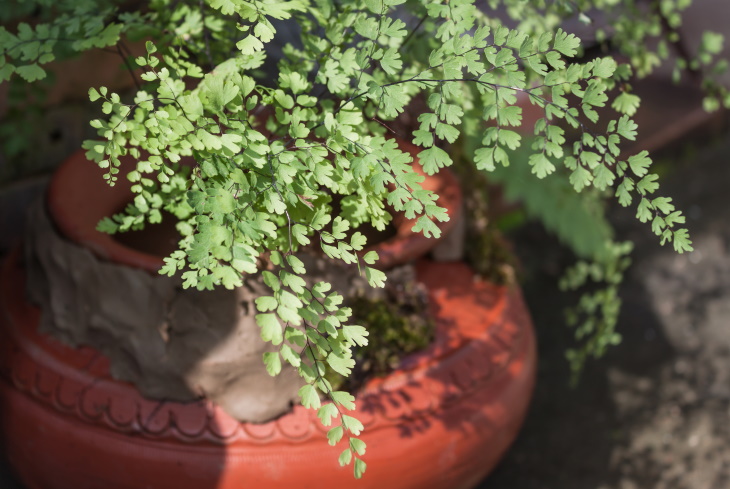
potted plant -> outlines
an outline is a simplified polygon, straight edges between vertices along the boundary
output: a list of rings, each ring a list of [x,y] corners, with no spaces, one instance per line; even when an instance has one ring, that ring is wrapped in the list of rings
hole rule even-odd
[[[518,28],[468,2],[403,2],[399,0],[253,2],[220,0],[189,2],[157,0],[141,6],[135,2],[64,2],[44,10],[49,18],[33,26],[21,22],[13,32],[0,27],[0,80],[36,81],[57,51],[113,47],[123,38],[146,39],[146,54],[126,61],[140,88],[128,97],[94,85],[87,92],[105,116],[90,121],[99,138],[83,142],[87,158],[97,163],[109,190],[101,193],[87,184],[69,191],[82,162],[77,158],[64,165],[50,190],[51,212],[65,235],[87,244],[96,255],[78,250],[61,255],[62,241],[36,233],[28,265],[39,261],[43,280],[60,271],[55,288],[39,284],[36,297],[46,299],[54,321],[68,313],[70,329],[56,328],[56,337],[111,350],[125,341],[142,351],[151,344],[133,334],[137,320],[114,323],[104,301],[96,310],[91,296],[111,285],[114,308],[136,315],[146,305],[167,307],[152,332],[167,343],[175,324],[235,314],[241,303],[250,304],[248,329],[261,333],[242,342],[255,347],[219,347],[232,363],[253,352],[275,379],[256,393],[287,405],[293,384],[300,406],[274,423],[240,425],[211,403],[174,403],[155,389],[176,387],[165,372],[176,356],[167,350],[129,359],[127,349],[103,358],[88,348],[69,358],[68,348],[35,333],[37,310],[9,306],[23,299],[14,283],[23,273],[16,256],[6,264],[4,290],[7,323],[34,325],[19,336],[8,335],[5,375],[14,381],[13,415],[25,414],[23,428],[43,426],[59,455],[43,459],[65,477],[45,476],[42,484],[80,484],[90,474],[111,473],[113,481],[90,480],[89,487],[127,487],[122,479],[180,486],[220,479],[220,487],[235,487],[244,478],[261,486],[290,485],[308,465],[315,473],[302,484],[342,483],[342,472],[328,472],[319,465],[325,453],[302,439],[344,444],[331,459],[353,467],[357,478],[365,471],[363,426],[384,424],[381,433],[402,431],[403,449],[418,452],[411,463],[374,471],[390,482],[402,470],[401,488],[448,482],[449,487],[470,487],[480,479],[514,437],[525,410],[533,377],[534,342],[515,290],[477,281],[463,265],[417,265],[442,327],[428,350],[403,360],[400,373],[368,383],[357,399],[333,385],[330,370],[348,376],[354,367],[353,348],[367,343],[367,329],[348,323],[353,312],[330,282],[361,273],[370,286],[382,287],[386,276],[360,227],[368,225],[382,232],[398,212],[401,230],[437,238],[451,214],[424,176],[442,174],[455,162],[489,172],[518,163],[540,179],[557,172],[585,200],[594,203],[611,189],[622,206],[637,204],[637,217],[680,253],[692,248],[682,215],[666,197],[653,197],[658,187],[648,154],[623,155],[622,142],[635,140],[637,128],[631,117],[639,103],[628,85],[633,65],[582,52],[579,38],[560,27],[557,20],[575,14],[592,23],[587,3],[559,2],[545,6],[505,0],[507,14],[523,20]],[[606,280],[607,290],[588,296],[578,313],[603,313],[584,322],[587,346],[572,355],[575,367],[615,340],[616,287],[625,264],[626,245],[615,245],[606,231],[596,239],[568,241],[593,264],[579,264],[566,278],[573,287],[589,279]],[[172,219],[180,237],[159,266],[168,281],[99,264],[99,257],[116,260],[109,241],[89,232],[89,217],[98,218],[99,195],[121,195],[97,229],[107,233],[131,231]],[[615,11],[610,1],[594,3],[623,26],[614,33],[598,31],[598,39],[625,51],[640,75],[651,70],[656,53],[636,48],[638,37],[662,32],[639,28],[666,18],[672,35],[679,15],[670,5],[647,13],[631,3]],[[240,381],[214,364],[194,369],[186,379],[218,378],[217,388],[194,386],[195,394],[233,405],[238,391],[225,388]],[[100,434],[101,424],[121,433],[127,456],[123,463],[99,455],[96,471],[69,468],[79,454],[114,453],[116,435]],[[67,412],[44,425],[32,421],[37,409],[27,393]],[[224,472],[225,449],[245,440],[230,453],[247,468]],[[369,451],[390,459],[386,438],[373,437]],[[106,380],[110,372],[124,379],[135,378],[151,402],[125,383]],[[716,38],[709,39],[700,58],[707,65],[718,50]],[[321,264],[329,260],[349,265],[321,277]],[[439,438],[456,432],[451,449],[436,451]],[[491,446],[485,461],[470,464],[462,460]],[[516,131],[530,110],[531,139]],[[422,469],[437,456],[441,480]],[[727,97],[720,87],[711,85],[708,100]],[[148,372],[161,375],[162,382],[145,388]],[[6,427],[14,441],[23,437],[20,428]],[[292,465],[289,480],[280,475],[286,460]],[[207,303],[196,291],[216,289]],[[317,432],[310,421],[317,416],[326,428]],[[615,113],[598,116],[610,99]],[[33,364],[33,352],[42,351],[46,361]],[[135,264],[156,262],[143,252]],[[135,452],[131,439],[141,439],[142,452]],[[79,213],[84,224],[64,222]],[[36,454],[35,447],[26,444],[22,453]],[[97,382],[110,386],[93,394]],[[85,330],[82,342],[72,328]],[[83,207],[68,205],[79,196]],[[63,454],[66,441],[76,448]],[[193,452],[196,463],[180,454]]]

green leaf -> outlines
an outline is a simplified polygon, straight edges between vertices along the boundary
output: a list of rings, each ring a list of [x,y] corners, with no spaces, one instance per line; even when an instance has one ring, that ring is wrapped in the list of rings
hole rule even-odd
[[[242,149],[237,145],[242,141],[242,137],[238,134],[227,133],[222,135],[220,139],[222,146],[227,149],[233,154],[239,153]]]
[[[642,198],[637,208],[637,212],[636,216],[639,221],[643,223],[647,222],[653,217],[652,211],[652,207],[650,201],[645,198]]]
[[[88,89],[89,100],[93,102],[99,99],[101,96],[97,90],[92,87]]]
[[[572,184],[576,192],[580,192],[584,188],[590,186],[591,182],[593,178],[592,174],[586,169],[579,165],[571,174],[569,178],[570,183]]]
[[[442,103],[439,109],[439,117],[447,123],[453,125],[460,124],[462,120],[462,116],[464,115],[463,109],[459,106],[454,104]]]
[[[544,153],[537,153],[530,156],[528,163],[532,168],[532,173],[541,179],[554,172],[556,168],[549,159]]]
[[[281,285],[277,276],[269,271],[263,271],[262,275],[265,284],[271,288],[272,290],[277,291],[280,289]]]
[[[496,170],[496,163],[501,160],[506,167],[510,160],[505,160],[506,154],[500,147],[495,146],[488,148],[481,148],[475,151],[474,161],[477,169],[483,170],[489,172]]]
[[[362,478],[365,472],[367,467],[366,463],[362,460],[358,458],[355,458],[354,469],[354,474],[355,478],[359,479]]]
[[[299,367],[301,363],[300,355],[295,352],[291,347],[285,344],[282,344],[280,352],[282,358],[295,368]]]
[[[353,325],[342,325],[342,331],[343,337],[349,342],[355,344],[359,346],[365,346],[369,343],[367,337],[369,333],[368,333],[367,329],[361,326]]]
[[[583,97],[583,109],[587,116],[588,114],[588,109],[585,105],[590,105],[596,107],[603,107],[608,98],[608,97],[605,93],[605,87],[600,83],[591,81],[585,91]],[[592,119],[595,123],[596,119]]]
[[[651,164],[651,160],[648,156],[648,151],[644,150],[636,155],[630,156],[627,160],[632,171],[636,176],[640,178],[646,175]]]
[[[663,230],[666,228],[666,223],[665,225],[664,219],[659,216],[655,216],[653,220],[652,221],[652,231],[657,235],[661,235]]]
[[[672,199],[667,197],[658,197],[652,200],[652,205],[661,212],[665,214],[669,214],[675,210],[675,206],[671,203]]]
[[[452,126],[440,122],[436,124],[435,133],[439,139],[445,140],[451,143],[455,142],[459,135],[459,130]],[[431,148],[434,149],[439,149],[437,148]]]
[[[340,455],[338,459],[340,466],[345,466],[349,464],[351,462],[352,458],[352,451],[350,448],[346,448]]]
[[[257,308],[260,312],[266,312],[275,310],[278,306],[278,301],[274,297],[270,296],[261,296],[255,299],[255,303]]]
[[[197,271],[190,270],[182,274],[183,282],[183,287],[185,288],[196,287],[198,283]]]
[[[306,286],[304,279],[295,274],[284,271],[280,271],[280,275],[281,283],[285,286],[290,288],[295,294],[302,294]],[[291,298],[287,296],[288,303],[285,304],[289,307],[296,308],[301,307],[301,303],[297,300],[296,302]],[[284,302],[284,296],[282,293],[282,302]]]
[[[278,375],[281,371],[281,361],[278,352],[268,352],[263,354],[263,360],[266,367],[267,372],[272,376]]]
[[[615,176],[613,172],[604,165],[600,165],[595,168],[594,173],[593,172],[594,180],[593,184],[598,190],[603,190],[611,186],[615,180]]]
[[[390,49],[386,50],[382,57],[379,61],[381,67],[386,73],[390,75],[397,75],[402,68],[402,61],[399,54],[394,47]]]
[[[286,260],[289,265],[294,273],[299,274],[306,274],[306,269],[302,261],[294,255],[287,255]]]
[[[601,157],[598,153],[591,151],[581,151],[579,158],[582,164],[592,170],[599,166],[601,162]]]
[[[417,233],[420,232],[426,237],[432,237],[437,238],[441,236],[441,231],[438,227],[429,217],[425,216],[421,216],[416,222],[412,229],[412,231]],[[369,276],[367,280],[370,280]]]
[[[363,261],[367,264],[371,265],[375,263],[378,259],[379,258],[377,252],[373,250],[366,253],[363,257]]]
[[[348,231],[350,226],[348,221],[344,219],[340,216],[337,216],[333,221],[332,232],[332,236],[336,239],[340,240],[345,239],[347,231]]]
[[[605,57],[594,60],[593,73],[594,76],[602,78],[610,78],[614,73],[617,67],[617,65],[614,59],[610,57]]]
[[[351,437],[350,440],[350,447],[357,455],[362,456],[366,453],[366,445],[363,441],[358,438]]]
[[[174,276],[178,269],[178,260],[168,257],[164,258],[164,265],[160,270],[160,274],[168,276]]]
[[[634,189],[634,185],[632,181],[625,177],[621,182],[616,189],[616,198],[618,198],[618,203],[625,207],[631,205],[633,198],[630,192]]]
[[[509,149],[514,150],[520,146],[521,142],[521,136],[517,132],[509,130],[504,129],[500,129],[497,133],[497,139],[500,144],[508,147]],[[507,167],[508,161],[507,164],[502,163]],[[505,154],[505,158],[507,158]]]
[[[435,146],[422,151],[418,154],[418,158],[424,170],[428,175],[432,175],[438,172],[439,169],[443,167],[450,166],[452,163],[450,156],[442,149]]]
[[[28,82],[33,82],[45,78],[46,74],[45,70],[39,66],[35,63],[30,65],[19,66],[15,68],[16,73]]]
[[[363,249],[364,246],[367,242],[367,238],[363,234],[358,231],[352,235],[350,244],[353,250],[359,251]]]
[[[119,229],[119,225],[112,219],[108,217],[105,217],[97,224],[96,229],[98,231],[109,234],[115,234]]]
[[[627,92],[623,92],[614,99],[611,106],[615,110],[623,114],[630,116],[635,115],[640,105],[640,97],[636,95]]]
[[[222,13],[226,15],[230,15],[236,12],[236,7],[238,2],[231,0],[211,0],[210,3],[211,7],[221,10],[221,14]]]
[[[670,228],[676,224],[681,224],[685,223],[685,218],[680,211],[675,211],[670,213],[665,217],[665,221]],[[674,208],[673,204],[671,207]]]
[[[229,266],[219,266],[213,269],[213,275],[218,281],[222,285],[227,289],[231,290],[242,285],[242,279],[241,274],[236,271],[236,270]]]
[[[575,56],[580,45],[580,40],[575,35],[566,33],[559,27],[556,33],[553,44],[553,48],[565,55],[571,57]]]
[[[678,229],[674,234],[673,245],[676,252],[680,253],[693,251],[692,242],[689,238],[689,235],[686,229]]]
[[[616,131],[619,135],[628,140],[632,141],[636,139],[638,125],[627,116],[622,116],[619,120],[617,126]]]
[[[337,444],[342,438],[344,432],[342,426],[336,426],[327,431],[327,436],[329,445],[333,446]]]
[[[657,184],[658,176],[655,174],[647,174],[638,182],[636,186],[640,193],[645,194],[650,194],[654,192],[658,189],[658,182]]]
[[[300,224],[295,224],[292,228],[292,235],[299,244],[305,246],[311,242],[307,235],[307,228]]]
[[[701,49],[711,54],[717,54],[721,52],[723,48],[724,42],[724,36],[718,33],[710,31],[704,31],[703,34],[701,44]]]
[[[518,106],[507,106],[499,109],[497,117],[498,123],[501,125],[506,124],[511,126],[518,127],[521,125],[522,117],[522,108]]]
[[[323,426],[331,426],[332,422],[332,419],[338,417],[339,413],[335,404],[331,403],[326,403],[321,406],[318,410],[317,414]]]
[[[269,24],[261,21],[254,26],[254,33],[263,43],[267,43],[274,39],[275,32]]]
[[[280,317],[282,321],[290,323],[297,325],[301,324],[302,319],[298,312],[297,308],[289,307],[281,303],[277,309],[276,314]],[[285,293],[290,294],[287,292],[282,292],[282,296]]]
[[[242,54],[247,55],[252,55],[264,48],[264,44],[256,37],[253,35],[249,35],[244,38],[236,43],[236,47],[240,50]]]
[[[264,314],[259,314],[254,317],[261,330],[261,337],[264,341],[269,342],[275,345],[278,345],[282,343],[283,339],[282,327],[277,318],[277,315],[272,313],[268,313]]]
[[[357,33],[367,39],[373,39],[377,36],[378,30],[378,23],[375,18],[362,16],[354,23],[354,28]]]
[[[546,60],[553,68],[557,70],[561,70],[565,68],[565,62],[562,58],[560,53],[556,51],[549,51],[546,55]],[[543,71],[540,70],[538,65],[538,71]]]
[[[343,391],[333,391],[331,394],[333,401],[337,404],[348,410],[355,410],[355,399],[353,395],[347,392]]]
[[[326,293],[331,289],[331,284],[327,282],[317,282],[312,288],[312,292],[313,296],[320,299],[326,297]]]
[[[8,63],[0,63],[0,81],[5,81],[10,80],[11,76],[15,71],[15,65]],[[3,58],[0,57],[1,62]]]
[[[355,361],[350,356],[338,353],[333,351],[328,355],[326,360],[328,365],[336,372],[344,376],[349,376],[352,369],[355,365]]]
[[[359,435],[364,429],[362,423],[357,419],[348,415],[342,414],[342,420],[343,426],[349,431],[355,435]]]
[[[318,409],[321,405],[319,396],[314,386],[310,384],[306,384],[299,389],[298,394],[300,396],[302,405],[307,408]],[[329,432],[328,437],[329,439]]]

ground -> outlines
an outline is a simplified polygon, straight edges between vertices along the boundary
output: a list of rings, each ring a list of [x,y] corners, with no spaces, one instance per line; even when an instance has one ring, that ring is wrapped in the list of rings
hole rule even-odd
[[[540,357],[536,392],[531,409],[519,438],[498,468],[478,488],[487,489],[726,489],[730,484],[730,278],[730,131],[713,138],[695,138],[701,146],[687,151],[692,139],[670,148],[663,188],[686,212],[696,251],[681,256],[659,246],[655,236],[625,211],[611,211],[620,238],[633,238],[637,244],[632,267],[622,290],[624,304],[619,325],[624,342],[610,351],[604,359],[589,363],[577,388],[568,386],[568,369],[563,357],[565,348],[571,344],[571,336],[564,326],[559,305],[571,301],[554,286],[566,253],[536,226],[521,231],[514,237],[527,272],[524,288],[537,330]]]

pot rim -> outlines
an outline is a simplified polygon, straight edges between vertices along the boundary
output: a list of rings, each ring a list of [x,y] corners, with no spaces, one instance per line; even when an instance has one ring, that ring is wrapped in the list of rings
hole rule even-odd
[[[21,264],[20,253],[16,248],[7,258],[0,272],[0,327],[0,366],[0,372],[19,390],[41,404],[79,419],[96,427],[147,438],[230,445],[272,443],[303,443],[310,439],[325,440],[327,428],[321,425],[315,411],[297,405],[289,412],[274,420],[260,424],[236,421],[208,400],[186,403],[155,401],[143,398],[131,383],[111,379],[109,372],[109,361],[100,353],[87,345],[75,349],[39,332],[40,310],[26,301],[25,294],[25,274]],[[437,325],[435,342],[427,348],[404,358],[398,369],[383,377],[370,379],[356,395],[356,415],[370,432],[399,425],[415,418],[438,420],[461,399],[491,389],[489,397],[512,396],[523,387],[528,399],[535,379],[536,347],[532,325],[519,289],[476,280],[471,268],[461,263],[439,263],[422,260],[417,263],[418,278],[427,285],[431,307]],[[89,408],[97,399],[104,399],[104,412]],[[513,380],[522,387],[512,385]]]

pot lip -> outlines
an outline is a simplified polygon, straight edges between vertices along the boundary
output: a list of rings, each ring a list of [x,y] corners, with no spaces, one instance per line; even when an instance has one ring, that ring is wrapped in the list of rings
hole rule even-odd
[[[161,258],[126,246],[115,240],[111,235],[98,231],[96,227],[101,218],[119,211],[132,198],[131,183],[125,178],[120,178],[113,187],[104,182],[102,169],[87,159],[83,150],[78,150],[65,160],[53,174],[46,195],[46,203],[49,214],[62,235],[81,246],[86,248],[102,259],[156,273],[164,264]],[[129,166],[130,159],[122,159],[122,167]]]
[[[380,268],[390,268],[394,266],[404,264],[415,259],[422,257],[427,253],[454,228],[462,212],[462,201],[463,197],[458,180],[452,171],[447,168],[441,168],[439,172],[430,176],[424,173],[417,155],[421,149],[403,139],[397,139],[398,147],[412,156],[414,169],[427,179],[424,183],[431,181],[439,194],[438,203],[445,208],[450,220],[443,222],[435,222],[441,233],[441,238],[427,238],[423,234],[412,231],[412,227],[417,223],[415,219],[409,220],[405,219],[399,224],[396,236],[383,242],[375,244],[367,248],[364,252],[374,250],[378,252],[380,259],[375,265]]]
[[[47,209],[62,235],[74,242],[89,249],[100,258],[119,264],[141,269],[156,275],[164,264],[163,257],[143,252],[127,246],[114,239],[111,235],[96,230],[98,222],[104,217],[116,213],[132,200],[131,183],[123,176],[111,187],[103,181],[104,171],[95,164],[87,159],[82,149],[74,153],[61,164],[52,177],[46,195]],[[411,230],[414,221],[405,219],[397,227],[396,236],[385,241],[369,246],[363,253],[373,250],[378,252],[380,259],[376,265],[379,268],[387,268],[406,263],[424,254],[436,245],[438,239],[428,238]],[[455,176],[447,169],[442,169],[438,174],[429,177],[440,192],[439,204],[445,207],[450,217],[449,221],[436,223],[444,236],[452,229],[461,211],[462,194]],[[419,149],[406,141],[399,141],[399,146],[413,157],[416,168],[420,169],[417,156]],[[126,174],[125,168],[134,164],[130,156],[121,159],[121,175]]]
[[[316,412],[298,405],[290,412],[263,424],[236,421],[211,402],[174,403],[144,399],[132,384],[110,378],[108,359],[88,345],[75,349],[39,332],[40,310],[28,302],[24,294],[25,274],[21,263],[20,252],[16,247],[6,258],[0,270],[0,316],[0,373],[19,389],[40,402],[81,418],[86,422],[120,431],[135,431],[154,437],[231,444],[241,439],[257,442],[268,442],[272,440],[305,441],[313,436],[322,437],[328,429],[319,425]],[[458,398],[492,383],[508,390],[505,378],[518,376],[533,384],[536,359],[535,339],[530,319],[518,288],[477,281],[471,269],[463,263],[441,263],[422,260],[417,263],[418,278],[426,283],[437,328],[435,342],[426,349],[403,358],[399,368],[383,377],[370,379],[356,394],[356,414],[367,428],[397,425],[406,416],[438,416]],[[145,424],[143,412],[159,410],[163,405],[169,410],[168,423],[151,431]],[[110,400],[104,415],[85,414],[86,395],[93,397],[100,395]],[[194,430],[181,429],[179,421],[200,415],[207,416],[206,427]],[[293,439],[287,432],[293,425],[307,425],[306,433]],[[228,426],[237,425],[233,434],[222,436],[217,426]],[[404,408],[403,399],[414,399],[418,406]],[[119,414],[131,405],[136,413]],[[128,423],[118,423],[118,418],[131,418]],[[78,386],[91,386],[85,389],[80,396]],[[10,368],[16,362],[21,368]]]

